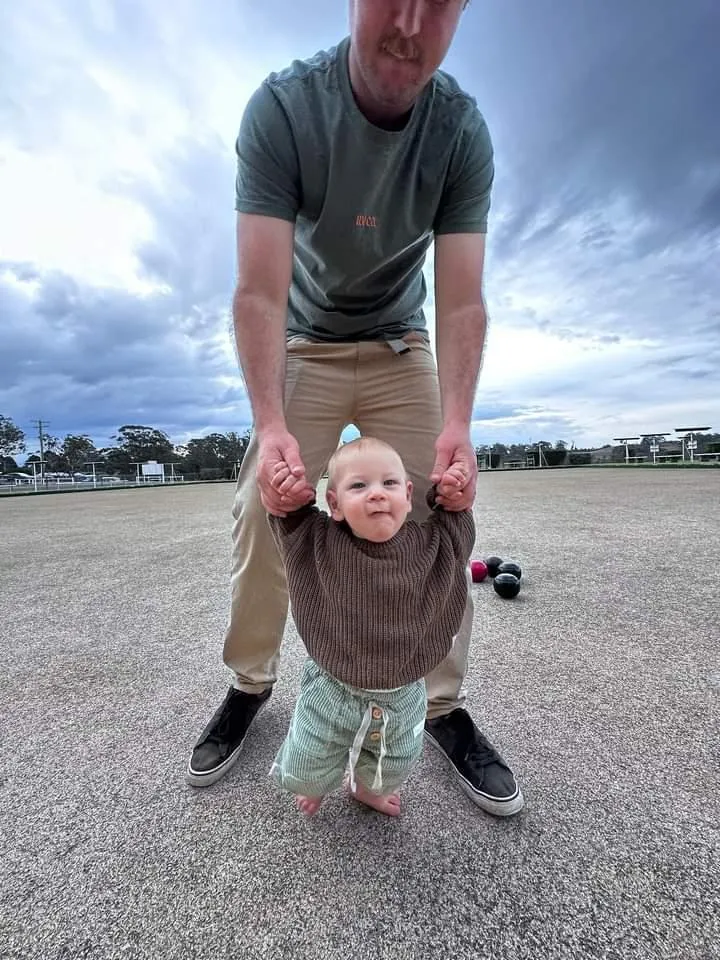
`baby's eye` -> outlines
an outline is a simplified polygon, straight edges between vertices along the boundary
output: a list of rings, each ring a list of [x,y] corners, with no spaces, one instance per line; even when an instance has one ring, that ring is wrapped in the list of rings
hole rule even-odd
[[[398,483],[399,482],[395,479],[388,479],[385,481],[385,485],[397,485]]]
[[[363,488],[365,484],[361,481],[356,481],[351,484],[350,489],[359,489]]]

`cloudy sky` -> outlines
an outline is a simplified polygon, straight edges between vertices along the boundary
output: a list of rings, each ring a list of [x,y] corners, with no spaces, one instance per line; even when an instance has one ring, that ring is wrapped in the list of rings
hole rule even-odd
[[[347,31],[346,0],[172,0],[27,0],[0,5],[0,411],[30,432],[32,418],[46,419],[51,434],[88,433],[101,445],[125,422],[159,426],[178,442],[209,431],[243,430],[251,421],[230,338],[228,310],[234,276],[234,140],[247,97],[268,72],[336,43]],[[718,0],[602,0],[472,0],[445,65],[476,98],[494,137],[497,173],[488,243],[487,292],[491,323],[472,432],[477,442],[547,440],[596,445],[620,436],[693,425],[720,428],[720,74],[717,55],[720,15]]]

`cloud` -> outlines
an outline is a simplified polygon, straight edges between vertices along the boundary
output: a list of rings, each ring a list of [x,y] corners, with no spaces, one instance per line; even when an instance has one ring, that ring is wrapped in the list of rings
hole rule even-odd
[[[472,68],[472,75],[482,79],[482,101],[488,104],[516,212],[529,214],[548,197],[562,196],[569,205],[592,202],[616,194],[630,196],[632,204],[661,216],[682,214],[682,225],[717,226],[717,218],[705,222],[702,213],[720,183],[720,130],[714,120],[720,87],[715,51],[720,14],[714,0],[693,0],[688,5],[667,4],[660,18],[655,0],[610,0],[602,4],[578,4],[565,0],[540,0],[529,6],[516,0],[488,5],[485,30],[489,37],[481,68]],[[471,33],[459,34],[458,58],[476,56],[469,48]]]
[[[40,411],[52,420],[54,433],[61,424],[65,432],[86,432],[105,439],[123,422],[156,422],[158,409],[163,411],[161,427],[180,436],[219,422],[227,430],[250,423],[250,410],[238,376],[227,327],[227,316],[183,311],[182,299],[170,293],[155,293],[142,297],[114,289],[82,284],[62,273],[36,274],[30,279],[25,271],[6,264],[0,268],[0,311],[12,321],[4,330],[5,349],[0,356],[0,374],[4,406],[13,405],[18,420],[28,422]],[[47,396],[53,396],[52,410],[47,410]]]
[[[35,417],[51,418],[54,432],[89,432],[102,441],[124,422],[144,422],[168,430],[178,441],[207,430],[243,429],[251,418],[230,339],[228,310],[234,276],[234,140],[247,97],[268,72],[337,42],[347,30],[346,6],[325,0],[308,7],[281,1],[178,0],[171,11],[135,0],[77,0],[68,6],[28,0],[0,11],[0,411],[26,426]],[[720,347],[720,127],[715,120],[720,91],[715,48],[720,22],[715,0],[665,6],[660,18],[654,0],[581,5],[571,0],[492,0],[468,7],[447,65],[476,97],[489,123],[496,149],[497,175],[488,242],[487,281],[490,329],[474,414],[475,441],[546,439],[599,443],[625,432],[673,429],[676,418],[720,424],[720,400],[716,388]],[[432,251],[427,264],[429,325],[435,329]]]

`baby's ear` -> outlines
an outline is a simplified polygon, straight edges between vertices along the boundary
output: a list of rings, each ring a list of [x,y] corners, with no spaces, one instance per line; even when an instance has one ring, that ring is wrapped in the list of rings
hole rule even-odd
[[[409,504],[413,503],[412,502],[413,485],[411,480],[407,479],[407,499]]]
[[[327,490],[325,496],[333,519],[337,521],[343,521],[343,515],[339,509],[338,502],[335,492],[331,490]]]

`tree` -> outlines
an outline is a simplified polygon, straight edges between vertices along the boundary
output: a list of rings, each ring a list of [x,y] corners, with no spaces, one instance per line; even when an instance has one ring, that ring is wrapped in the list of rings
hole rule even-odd
[[[234,432],[226,434],[213,433],[201,438],[194,438],[177,451],[183,454],[182,468],[184,472],[196,474],[203,478],[212,479],[231,478],[235,465],[241,463],[249,442],[249,435],[240,436]]]
[[[514,443],[509,446],[508,451],[508,459],[515,461],[525,460],[527,455],[527,448],[525,444]]]
[[[117,435],[111,438],[119,445],[115,448],[109,448],[104,452],[109,466],[119,473],[130,474],[136,472],[135,464],[154,460],[160,463],[170,463],[174,458],[174,448],[168,436],[158,429],[140,425],[125,425],[119,428]]]
[[[97,451],[92,440],[86,435],[66,435],[59,450],[59,455],[65,469],[70,473],[83,472],[89,472],[88,461],[98,460]]]
[[[231,431],[226,435],[229,443],[232,457],[236,460],[242,461],[251,439],[253,429],[249,428],[241,435]]]
[[[544,449],[543,454],[546,462],[549,467],[558,466],[562,465],[565,461],[567,456],[567,451],[565,447],[556,446],[555,449]]]
[[[59,438],[46,434],[43,437],[44,471],[52,473],[59,472],[65,472],[67,468],[64,463],[60,452],[61,444]]]
[[[13,458],[14,454],[24,452],[26,448],[25,441],[25,434],[10,418],[0,415],[0,472],[17,469],[16,464]],[[6,465],[6,460],[11,462]]]
[[[98,459],[103,460],[108,473],[113,474],[124,474],[128,475],[136,473],[136,467],[132,465],[130,458],[127,452],[117,447],[101,448],[98,452]]]

